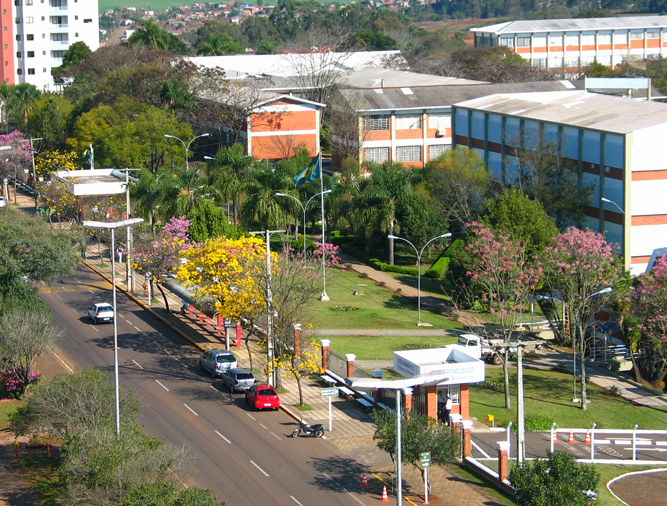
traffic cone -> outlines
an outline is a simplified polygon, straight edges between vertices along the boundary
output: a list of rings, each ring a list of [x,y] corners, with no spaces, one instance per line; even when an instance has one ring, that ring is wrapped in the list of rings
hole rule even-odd
[[[558,438],[557,430],[556,432],[554,429],[553,433],[553,437],[552,440],[553,444],[557,444],[559,443]]]
[[[590,431],[587,431],[585,437],[584,444],[589,445],[591,444],[591,438]]]
[[[365,472],[364,471],[362,479],[361,486],[369,486],[367,478],[367,473]]]
[[[386,485],[383,485],[383,490],[382,495],[381,502],[390,502],[387,492],[387,488]]]
[[[573,432],[572,430],[569,434],[569,436],[567,442],[569,444],[573,444],[577,442],[575,441]]]

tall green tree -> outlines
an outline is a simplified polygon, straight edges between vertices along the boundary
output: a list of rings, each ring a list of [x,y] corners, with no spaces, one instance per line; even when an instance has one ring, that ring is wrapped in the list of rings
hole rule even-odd
[[[179,54],[187,54],[187,46],[175,36],[166,32],[162,29],[154,22],[150,20],[138,22],[137,30],[129,37],[128,42],[131,46],[138,45],[144,45],[149,47],[154,50],[164,50]]]
[[[207,56],[216,56],[238,54],[242,54],[245,52],[243,46],[233,40],[229,35],[223,34],[219,34],[217,35],[211,35],[205,40],[199,41],[196,46],[197,54]]]
[[[35,143],[35,148],[39,148],[42,151],[52,151],[64,148],[75,107],[70,101],[59,94],[49,93],[45,93],[33,101],[32,105],[32,109],[28,114],[26,130],[30,137],[42,139]]]

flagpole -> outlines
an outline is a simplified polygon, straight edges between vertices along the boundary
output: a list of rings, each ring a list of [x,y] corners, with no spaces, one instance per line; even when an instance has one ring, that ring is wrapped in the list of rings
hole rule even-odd
[[[322,250],[322,263],[323,285],[323,291],[320,300],[324,302],[331,301],[326,291],[326,270],[325,247],[325,225],[324,202],[323,176],[322,165],[322,153],[320,152],[318,157],[319,159],[320,184],[321,190],[320,194],[321,198],[321,212],[322,234],[321,246]]]

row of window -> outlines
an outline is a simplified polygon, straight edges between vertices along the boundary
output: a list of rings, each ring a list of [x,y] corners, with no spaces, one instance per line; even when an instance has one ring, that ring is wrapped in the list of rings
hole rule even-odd
[[[396,146],[396,162],[422,162],[422,146]],[[364,149],[364,160],[374,162],[380,164],[390,160],[389,155],[390,147],[374,147]],[[443,145],[441,144],[428,146],[429,161],[437,158],[443,154],[448,150],[451,149],[451,145]]]
[[[67,43],[69,36],[67,33],[54,33],[50,35],[50,40],[54,42],[60,42]],[[26,41],[34,41],[34,34],[26,34]],[[21,42],[21,35],[17,34],[15,38],[17,42]],[[42,33],[42,38],[46,38],[46,34]],[[77,35],[78,37],[78,32]]]
[[[422,114],[415,114],[413,115],[396,115],[396,130],[422,129]],[[364,117],[364,131],[380,131],[389,129],[389,115],[373,115]],[[448,116],[444,114],[435,114],[429,115],[428,122],[429,128],[434,128],[444,130],[449,124]]]
[[[532,58],[532,66],[536,68],[547,68],[547,62],[549,68],[576,68],[589,66],[596,62],[602,65],[608,66],[612,66],[612,59],[611,55],[599,56],[573,56],[569,57],[555,56],[548,58]]]
[[[612,44],[612,34],[614,44],[628,44],[628,32],[618,32],[616,33],[598,33],[570,34],[558,34],[546,35],[547,34],[526,35],[516,36],[516,47],[531,47],[531,40],[534,47],[543,47],[547,46],[547,41],[549,46],[570,46]],[[660,30],[649,30],[645,32],[629,32],[630,39],[644,39],[644,35],[648,39],[656,39],[660,38]],[[515,36],[502,36],[499,42],[500,46],[514,47],[515,41]],[[667,30],[662,35],[663,40],[667,40]]]

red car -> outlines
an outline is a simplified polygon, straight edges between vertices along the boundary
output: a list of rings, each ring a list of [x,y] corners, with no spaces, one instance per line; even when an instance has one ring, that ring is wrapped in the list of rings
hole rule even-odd
[[[278,395],[273,387],[267,384],[256,384],[245,391],[245,398],[247,403],[251,405],[256,409],[272,409],[277,410],[280,406],[280,401]]]

